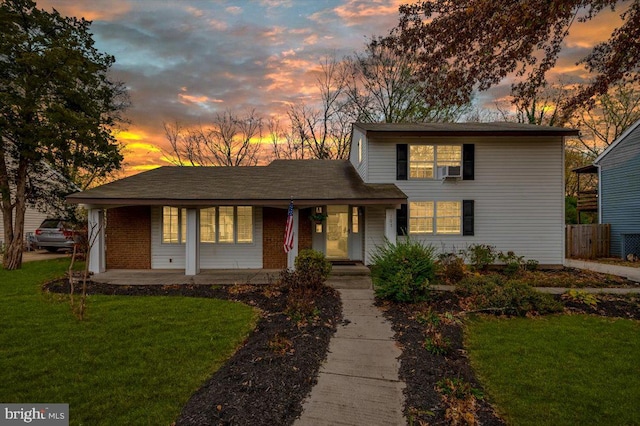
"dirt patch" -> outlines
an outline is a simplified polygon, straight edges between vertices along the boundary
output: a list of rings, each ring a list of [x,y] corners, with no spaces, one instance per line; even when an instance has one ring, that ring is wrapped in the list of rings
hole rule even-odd
[[[308,321],[293,320],[286,313],[287,290],[263,286],[227,286],[193,285],[158,286],[125,286],[101,284],[89,284],[87,293],[94,294],[140,296],[178,296],[214,298],[239,301],[260,309],[263,314],[255,329],[231,359],[222,367],[191,397],[176,421],[176,425],[230,425],[234,424],[259,425],[290,425],[301,414],[303,399],[308,395],[316,381],[320,365],[327,355],[329,341],[342,317],[339,294],[333,289],[326,287],[315,302],[317,316]],[[65,280],[47,284],[44,291],[69,292],[69,287]]]

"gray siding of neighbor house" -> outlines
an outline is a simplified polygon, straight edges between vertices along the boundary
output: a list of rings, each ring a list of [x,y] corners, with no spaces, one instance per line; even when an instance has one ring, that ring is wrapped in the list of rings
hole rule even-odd
[[[564,258],[564,186],[563,141],[561,136],[517,137],[470,136],[466,137],[427,137],[379,140],[370,138],[367,142],[367,183],[395,183],[408,197],[408,201],[453,201],[474,200],[474,220],[475,236],[453,235],[411,235],[414,239],[433,244],[438,250],[449,251],[463,249],[473,244],[489,244],[501,251],[512,251],[529,259],[534,259],[545,265],[561,265]],[[475,180],[396,180],[396,147],[398,143],[475,144]],[[365,251],[369,260],[371,251],[383,241],[384,221],[384,211],[367,208]]]
[[[623,257],[622,248],[622,234],[640,234],[640,125],[616,145],[599,161],[600,171],[600,199],[601,213],[600,222],[611,224],[611,256]]]

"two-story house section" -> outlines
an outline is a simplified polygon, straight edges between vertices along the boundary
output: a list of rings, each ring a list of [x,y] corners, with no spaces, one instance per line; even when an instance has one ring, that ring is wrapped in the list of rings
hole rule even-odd
[[[365,210],[364,251],[366,264],[375,246],[384,244],[384,237],[402,238],[406,235],[413,239],[432,244],[441,252],[457,251],[473,244],[489,244],[501,251],[511,251],[537,261],[542,265],[562,265],[564,257],[564,138],[579,133],[571,129],[502,122],[504,123],[354,124],[350,160],[366,184],[394,183],[407,197],[407,202],[393,209],[370,206]]]

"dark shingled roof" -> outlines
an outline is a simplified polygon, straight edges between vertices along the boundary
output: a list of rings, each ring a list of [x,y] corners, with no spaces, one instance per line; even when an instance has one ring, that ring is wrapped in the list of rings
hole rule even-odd
[[[391,137],[396,135],[425,136],[536,136],[567,136],[578,135],[579,131],[575,129],[506,122],[493,122],[491,123],[354,123],[354,127],[360,129],[368,136],[376,136]]]
[[[291,197],[297,205],[332,204],[372,204],[398,204],[406,201],[406,195],[393,184],[365,184],[350,162],[346,160],[277,160],[266,166],[244,167],[186,167],[168,166],[151,170],[85,191],[72,194],[67,197],[67,202],[100,205],[164,205],[168,204],[195,205],[217,204],[276,205],[288,204]]]

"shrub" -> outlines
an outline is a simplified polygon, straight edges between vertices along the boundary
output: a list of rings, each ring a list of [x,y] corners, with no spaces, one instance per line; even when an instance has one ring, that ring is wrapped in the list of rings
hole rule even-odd
[[[460,254],[466,257],[475,271],[486,271],[490,265],[495,262],[497,255],[494,246],[483,244],[474,244],[459,252]]]
[[[508,251],[506,254],[502,252],[498,253],[497,258],[505,265],[503,271],[504,275],[513,276],[518,273],[523,271],[525,267],[524,256],[518,256],[512,251]]]
[[[331,270],[331,264],[322,253],[314,250],[307,249],[301,251],[294,261],[296,267],[295,271],[289,270],[282,270],[280,277],[280,286],[288,291],[286,312],[295,322],[304,323],[320,314],[315,303],[315,298],[321,295],[325,286],[326,280]]]
[[[595,295],[582,290],[570,289],[561,296],[562,299],[578,303],[581,303],[593,307],[597,306],[598,300]]]
[[[372,279],[377,297],[398,302],[415,302],[427,300],[431,284],[435,276],[434,265],[434,247],[406,238],[395,243],[386,241],[384,246],[377,246],[372,256]]]
[[[294,262],[295,267],[297,271],[301,271],[305,273],[309,271],[317,272],[322,278],[324,282],[328,277],[332,268],[331,262],[327,260],[323,253],[312,249],[305,249],[300,251]]]
[[[456,287],[456,291],[461,298],[464,309],[492,311],[512,315],[523,316],[529,313],[536,313],[543,314],[562,311],[562,305],[549,294],[540,293],[527,283],[517,280],[508,280],[497,274],[469,277],[460,282]]]
[[[455,284],[464,278],[467,272],[465,266],[463,258],[453,253],[443,253],[438,256],[437,267],[437,274],[441,281],[451,284]]]

